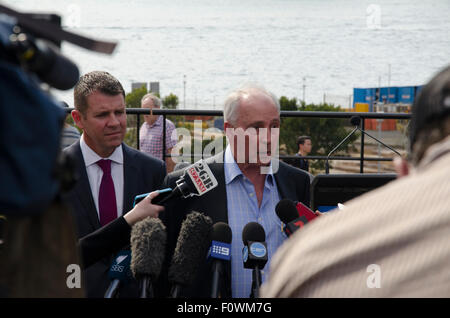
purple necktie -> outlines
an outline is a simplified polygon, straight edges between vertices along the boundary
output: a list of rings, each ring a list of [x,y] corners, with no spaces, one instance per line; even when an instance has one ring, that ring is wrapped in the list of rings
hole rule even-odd
[[[98,201],[99,199],[99,206],[100,224],[103,226],[107,224],[117,218],[117,212],[116,199],[114,185],[111,174],[111,160],[99,160],[97,163],[101,168],[103,170],[103,174],[100,187]]]

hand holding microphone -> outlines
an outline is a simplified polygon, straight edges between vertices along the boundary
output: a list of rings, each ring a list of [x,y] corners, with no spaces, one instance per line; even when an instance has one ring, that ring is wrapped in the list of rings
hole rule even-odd
[[[131,226],[147,217],[157,218],[160,212],[164,211],[164,207],[152,202],[160,195],[159,191],[155,191],[148,194],[142,195],[142,199],[138,201],[137,205],[135,200],[134,208],[124,215],[124,218],[129,225]]]

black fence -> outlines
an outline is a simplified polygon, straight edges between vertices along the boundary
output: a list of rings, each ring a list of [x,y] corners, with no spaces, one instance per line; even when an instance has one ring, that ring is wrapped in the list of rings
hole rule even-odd
[[[281,111],[281,117],[316,118],[337,118],[335,119],[351,118],[357,116],[361,118],[361,130],[365,131],[365,123],[364,119],[395,119],[408,120],[411,118],[411,114],[403,113],[369,113],[347,112],[323,112],[301,111]],[[195,116],[208,116],[223,117],[223,111],[209,110],[189,110],[167,109],[153,109],[152,113],[156,115],[163,115],[163,123],[168,115]],[[329,156],[328,160],[347,160],[360,161],[360,173],[364,173],[364,161],[392,161],[392,158],[372,157],[364,157],[365,138],[365,134],[361,133],[361,138],[360,157]],[[127,108],[126,112],[128,114],[137,116],[136,127],[137,148],[139,149],[139,129],[141,124],[139,115],[151,114],[149,109],[135,108]],[[302,158],[314,160],[327,160],[327,156],[280,156],[281,159],[295,159]],[[166,154],[166,147],[165,143],[166,137],[166,126],[163,124],[163,159],[168,156]],[[199,157],[204,155],[200,154]]]

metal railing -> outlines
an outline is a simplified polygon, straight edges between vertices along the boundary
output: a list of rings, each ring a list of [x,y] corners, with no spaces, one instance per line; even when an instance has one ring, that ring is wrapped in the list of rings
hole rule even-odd
[[[362,119],[360,129],[365,130],[365,123],[364,119],[395,119],[410,120],[412,114],[404,113],[376,113],[354,112],[326,112],[304,111],[281,111],[280,118],[287,117],[310,118],[335,118],[337,119],[350,118],[354,116],[358,116]],[[210,116],[223,117],[223,111],[209,110],[189,110],[167,109],[153,109],[152,113],[156,115],[162,115],[164,124],[168,115],[195,116]],[[392,161],[392,158],[372,157],[364,157],[365,138],[365,134],[361,133],[360,157],[329,156],[329,160],[346,160],[351,161],[360,160],[360,173],[364,173],[364,161]],[[146,115],[150,114],[150,109],[134,108],[127,108],[126,112],[128,114],[137,116],[136,127],[137,148],[139,149],[139,129],[141,125],[139,115]],[[326,160],[328,156],[280,156],[281,159],[288,158],[293,159],[297,159],[301,158],[315,160]],[[166,125],[163,125],[163,161],[167,157],[166,152]]]

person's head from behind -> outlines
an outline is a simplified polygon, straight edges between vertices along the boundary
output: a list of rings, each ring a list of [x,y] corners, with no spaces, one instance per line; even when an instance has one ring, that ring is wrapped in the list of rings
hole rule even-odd
[[[153,93],[149,93],[145,95],[144,95],[141,100],[141,108],[152,109],[160,109],[162,104],[160,99],[155,95]],[[157,121],[159,115],[155,115],[151,114],[152,115],[144,115],[144,118],[147,123],[147,124],[152,125]]]
[[[235,159],[238,164],[268,165],[271,157],[277,149],[278,145],[280,122],[280,107],[277,97],[262,87],[255,84],[248,84],[231,93],[227,98],[224,105],[224,127]]]
[[[412,163],[416,165],[422,160],[426,152],[430,146],[441,141],[450,135],[450,67],[447,67],[432,78],[429,83],[425,85],[419,93],[412,107],[412,117],[410,125],[410,147]]]
[[[416,98],[412,107],[412,116],[409,128],[409,140],[410,162],[415,166],[419,165],[429,148],[450,136],[450,67],[447,67],[432,78],[421,90]],[[401,162],[397,159],[397,172],[401,175],[407,174],[407,167],[405,162]]]
[[[77,126],[83,130],[84,139],[87,145],[101,157],[107,157],[113,152],[115,148],[121,144],[125,136],[126,130],[125,92],[120,82],[109,73],[101,71],[94,71],[81,76],[74,89],[74,104],[75,110],[72,111],[72,116]]]
[[[298,151],[303,155],[306,155],[310,153],[312,148],[311,137],[309,136],[299,136],[297,140]]]

